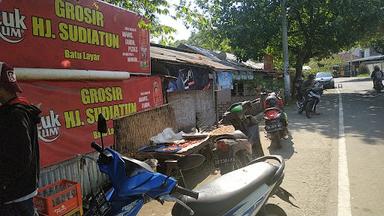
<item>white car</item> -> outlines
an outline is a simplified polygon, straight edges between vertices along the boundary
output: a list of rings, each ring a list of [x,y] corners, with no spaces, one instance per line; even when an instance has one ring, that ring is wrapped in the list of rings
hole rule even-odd
[[[323,84],[324,88],[334,88],[334,81],[333,76],[331,72],[318,72],[317,74],[316,72],[315,81],[321,82],[319,83]]]

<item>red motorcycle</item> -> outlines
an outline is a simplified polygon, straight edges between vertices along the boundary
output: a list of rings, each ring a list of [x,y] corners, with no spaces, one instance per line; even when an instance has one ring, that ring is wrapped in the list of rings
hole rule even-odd
[[[265,130],[267,134],[267,138],[271,139],[271,147],[281,148],[281,144],[280,142],[281,138],[288,138],[288,130],[287,125],[288,127],[287,115],[283,110],[284,106],[284,102],[277,92],[277,95],[274,91],[270,93],[262,93],[262,98],[264,98],[263,102],[264,114],[265,126]]]

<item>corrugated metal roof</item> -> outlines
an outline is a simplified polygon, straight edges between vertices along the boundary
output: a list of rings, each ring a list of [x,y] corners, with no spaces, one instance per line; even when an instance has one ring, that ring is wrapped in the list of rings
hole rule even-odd
[[[379,55],[377,56],[371,56],[363,58],[355,59],[351,61],[348,62],[354,62],[367,61],[371,61],[380,60],[384,59],[384,55]]]
[[[242,63],[249,67],[257,70],[263,70],[264,68],[264,63],[260,63],[249,60],[248,60],[245,62]]]
[[[241,71],[253,71],[253,69],[247,68],[247,65],[237,62],[236,59],[234,60],[227,58],[227,53],[223,54],[226,56],[220,56],[222,55],[221,53],[217,53],[209,50],[203,49],[205,48],[198,47],[191,45],[185,44],[181,44],[179,47],[183,49],[190,50],[194,52],[205,56],[211,59],[211,60],[219,62],[224,65],[236,68],[236,70]]]
[[[227,60],[232,61],[230,62],[235,62],[242,65],[258,70],[263,70],[264,68],[264,63],[256,62],[255,62],[251,60],[247,60],[246,62],[242,61],[243,62],[237,62],[237,58],[234,54],[228,53],[226,53],[226,56]]]
[[[239,71],[239,69],[231,66],[225,65],[219,62],[214,61],[207,57],[199,54],[177,51],[178,50],[169,49],[155,46],[151,46],[151,58],[160,60],[173,62],[178,63],[194,64],[196,65],[209,67],[218,70],[234,70]]]

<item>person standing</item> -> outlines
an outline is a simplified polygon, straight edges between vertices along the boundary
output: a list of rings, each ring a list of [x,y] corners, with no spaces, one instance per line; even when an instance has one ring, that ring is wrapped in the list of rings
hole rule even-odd
[[[34,216],[38,215],[33,205],[33,198],[37,193],[39,174],[40,170],[38,136],[37,125],[40,121],[39,115],[41,112],[38,108],[29,103],[26,98],[19,97],[17,93],[22,91],[17,82],[15,73],[12,67],[6,63],[0,62],[0,120],[0,216]]]
[[[373,84],[374,88],[381,88],[382,86],[382,81],[384,77],[384,73],[380,70],[380,67],[376,65],[375,67],[374,65],[374,69],[372,73],[371,74],[371,79],[373,80]]]

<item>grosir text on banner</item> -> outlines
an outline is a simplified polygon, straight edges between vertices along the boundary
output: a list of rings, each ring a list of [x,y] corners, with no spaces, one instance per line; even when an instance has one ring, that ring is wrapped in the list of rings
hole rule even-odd
[[[41,123],[38,127],[39,136],[42,155],[42,164],[45,166],[62,161],[83,153],[91,151],[89,143],[99,138],[96,125],[98,119],[98,115],[102,113],[108,121],[108,132],[104,134],[106,145],[113,145],[113,138],[114,130],[111,119],[119,118],[142,110],[159,106],[163,104],[163,98],[161,88],[161,81],[159,77],[145,77],[139,78],[135,77],[128,80],[120,81],[89,82],[79,81],[69,81],[55,82],[47,81],[25,82],[21,83],[25,96],[29,98],[34,105],[38,106],[42,110]]]
[[[126,71],[134,73],[150,73],[149,41],[149,31],[142,29],[137,24],[143,19],[134,13],[111,5],[101,1],[89,0],[53,0],[49,1],[43,0],[20,0],[16,1],[10,0],[1,0],[0,5],[1,10],[0,19],[0,47],[10,52],[0,53],[0,59],[10,63],[16,67],[29,68],[79,69],[92,70]],[[23,52],[22,60],[19,56],[15,50],[19,50]]]

